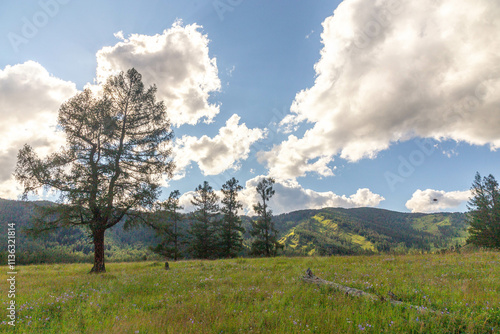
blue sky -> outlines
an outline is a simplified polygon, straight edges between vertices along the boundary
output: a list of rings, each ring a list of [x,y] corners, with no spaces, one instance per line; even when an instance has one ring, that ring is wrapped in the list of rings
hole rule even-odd
[[[54,118],[61,103],[89,84],[99,85],[100,77],[131,65],[143,72],[146,83],[157,85],[174,119],[175,149],[179,170],[175,178],[165,183],[164,197],[174,188],[182,191],[184,203],[189,203],[190,192],[205,179],[217,190],[228,177],[234,176],[246,187],[241,198],[248,209],[255,200],[253,189],[260,176],[277,177],[274,212],[329,206],[373,206],[400,211],[428,212],[441,211],[464,211],[469,189],[475,173],[500,175],[500,156],[496,150],[500,145],[500,71],[499,66],[500,44],[498,36],[500,5],[484,0],[469,5],[457,0],[422,1],[417,4],[409,1],[390,0],[374,3],[370,0],[323,1],[210,0],[206,1],[100,1],[41,0],[28,2],[10,1],[0,3],[0,97],[1,133],[8,141],[0,146],[0,198],[16,198],[21,192],[11,177],[18,149],[27,141],[43,154],[56,149],[63,139],[52,133]],[[175,35],[177,44],[165,44],[160,51],[153,48]],[[202,103],[193,108],[188,97]],[[181,98],[167,100],[173,92]],[[186,82],[193,84],[188,94]]]

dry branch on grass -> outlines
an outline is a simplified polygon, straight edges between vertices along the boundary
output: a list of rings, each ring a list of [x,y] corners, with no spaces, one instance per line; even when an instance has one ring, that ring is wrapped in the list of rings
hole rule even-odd
[[[334,282],[324,280],[316,276],[312,273],[311,269],[308,268],[305,275],[301,279],[307,283],[311,283],[319,285],[325,285],[330,286],[340,291],[345,292],[346,295],[357,297],[362,297],[374,301],[389,301],[392,305],[396,305],[415,309],[424,312],[436,312],[432,310],[422,306],[417,306],[413,305],[397,300],[397,297],[391,292],[388,293],[388,298],[365,292],[361,290],[342,285]]]

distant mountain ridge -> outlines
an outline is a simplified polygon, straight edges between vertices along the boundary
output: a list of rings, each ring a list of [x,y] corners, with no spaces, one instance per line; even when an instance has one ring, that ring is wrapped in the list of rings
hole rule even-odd
[[[373,253],[393,251],[404,252],[411,250],[430,252],[464,243],[467,236],[467,222],[465,213],[436,213],[432,214],[412,213],[404,213],[375,208],[325,208],[321,209],[300,210],[273,217],[281,242],[284,246],[283,252],[287,255],[323,255]],[[27,202],[0,199],[0,227],[6,231],[8,222],[16,222],[17,232],[18,259],[23,263],[46,262],[73,262],[90,261],[92,257],[92,246],[84,228],[74,227],[56,230],[36,239],[26,236],[23,230],[30,225],[36,205],[50,205],[52,202]],[[154,246],[158,240],[154,232],[149,228],[140,226],[131,230],[124,230],[124,224],[120,223],[106,233],[106,255],[109,261],[122,261],[148,259],[156,257],[149,251],[149,246]],[[243,224],[247,231],[244,235],[246,247],[250,245],[252,240],[249,233],[252,217],[242,216]],[[7,243],[5,232],[0,239],[0,257],[2,261],[6,255]],[[185,221],[180,229],[186,231],[189,223]]]

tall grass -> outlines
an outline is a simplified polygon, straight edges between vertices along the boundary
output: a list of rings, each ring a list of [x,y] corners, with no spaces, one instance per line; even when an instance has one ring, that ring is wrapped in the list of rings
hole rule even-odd
[[[493,252],[480,252],[471,254],[323,257],[218,260],[214,261],[182,261],[170,264],[171,269],[165,272],[163,263],[152,262],[107,264],[107,274],[97,275],[88,274],[90,267],[86,264],[22,266],[18,268],[16,301],[18,320],[16,324],[17,333],[300,333],[500,333],[500,255]],[[391,305],[386,302],[374,302],[351,297],[327,287],[304,283],[300,278],[308,267],[321,278],[384,296],[390,291],[406,302],[431,309],[437,312],[424,312]],[[2,279],[0,301],[7,306],[6,281]],[[5,315],[0,328],[0,332],[13,331],[7,323],[7,312],[3,306]],[[6,273],[7,267],[0,267]]]

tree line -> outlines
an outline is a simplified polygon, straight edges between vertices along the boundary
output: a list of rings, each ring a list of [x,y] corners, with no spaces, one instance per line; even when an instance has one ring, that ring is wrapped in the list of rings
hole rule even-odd
[[[226,258],[236,257],[243,249],[243,236],[245,230],[238,212],[244,207],[238,199],[238,194],[243,188],[233,176],[221,188],[222,198],[219,197],[207,181],[197,187],[191,202],[195,210],[186,216],[179,212],[184,209],[180,204],[180,192],[176,190],[172,191],[167,200],[160,204],[149,223],[157,232],[161,239],[160,243],[151,249],[167,259],[178,260],[182,255],[181,249],[186,249],[193,258],[205,259]],[[257,216],[252,223],[250,234],[254,237],[249,254],[256,256],[274,256],[280,247],[277,238],[278,233],[272,220],[272,213],[267,204],[274,193],[273,186],[275,181],[271,178],[263,178],[256,187],[258,194],[258,203],[253,206]],[[182,233],[179,226],[184,219],[188,219],[190,222],[188,230]]]

